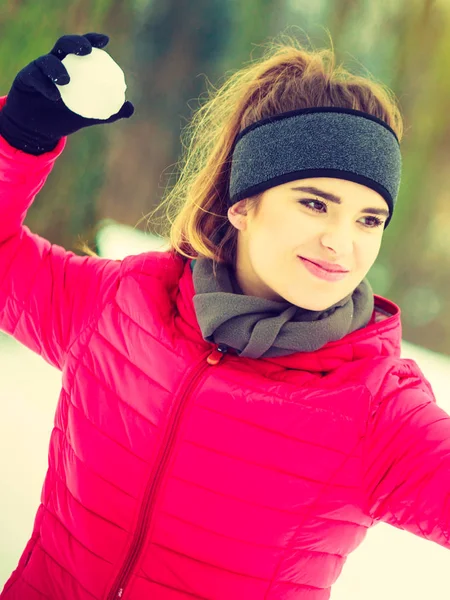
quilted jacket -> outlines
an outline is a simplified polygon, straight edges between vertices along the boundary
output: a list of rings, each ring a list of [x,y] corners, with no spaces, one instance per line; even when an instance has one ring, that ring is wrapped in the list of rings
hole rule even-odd
[[[64,147],[64,139],[53,152],[37,157],[17,151],[0,138],[0,328],[62,371],[62,386],[49,445],[48,468],[33,530],[18,565],[0,595],[1,600],[235,600],[326,600],[350,553],[362,543],[369,528],[383,521],[450,549],[450,418],[436,403],[430,385],[414,361],[400,358],[401,312],[395,304],[377,295],[371,324],[315,352],[268,359],[247,359],[203,340],[192,302],[194,292],[190,262],[168,252],[148,252],[119,261],[75,255],[31,232],[22,221]]]

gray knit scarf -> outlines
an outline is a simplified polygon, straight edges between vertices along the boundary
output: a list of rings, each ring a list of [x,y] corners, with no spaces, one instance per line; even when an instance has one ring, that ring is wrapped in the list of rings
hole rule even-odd
[[[317,350],[331,341],[339,340],[348,334],[369,324],[374,308],[373,290],[365,278],[352,293],[324,311],[314,311],[302,308],[287,302],[278,302],[244,294],[240,288],[231,268],[223,264],[217,265],[217,279],[213,274],[213,262],[209,259],[199,258],[191,263],[195,293],[193,301],[199,325],[205,340],[217,343],[222,343],[236,350],[240,356],[253,358],[283,356],[297,352],[309,352]]]

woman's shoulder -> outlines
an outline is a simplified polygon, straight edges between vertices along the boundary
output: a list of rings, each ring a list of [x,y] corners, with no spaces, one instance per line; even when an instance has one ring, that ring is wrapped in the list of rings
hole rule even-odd
[[[370,373],[368,373],[365,379],[365,383],[371,394],[376,406],[378,406],[390,398],[394,400],[405,393],[417,392],[419,391],[426,394],[431,400],[436,402],[431,384],[415,360],[396,356],[390,356],[388,357],[380,357],[378,360],[379,364],[373,366]]]
[[[149,277],[155,279],[163,280],[169,283],[173,280],[175,282],[180,278],[183,272],[187,259],[170,249],[162,251],[156,250],[128,256],[121,261],[122,263],[120,271],[121,278],[131,275],[137,277]]]
[[[151,251],[128,256],[121,260],[119,279],[115,299],[121,311],[143,327],[147,329],[156,317],[168,322],[172,317],[173,309],[185,269],[186,261],[182,258],[169,251]]]

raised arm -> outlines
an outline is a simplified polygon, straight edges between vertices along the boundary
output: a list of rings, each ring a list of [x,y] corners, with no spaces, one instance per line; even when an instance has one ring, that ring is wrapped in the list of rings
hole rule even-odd
[[[87,55],[95,44],[102,48],[109,39],[99,34],[88,34],[84,36],[62,36],[51,53],[32,62],[18,74],[7,97],[0,101],[0,328],[37,353],[54,366],[61,369],[70,346],[90,320],[96,317],[114,292],[118,279],[120,262],[94,257],[80,257],[34,234],[23,224],[27,211],[45,182],[66,142],[66,136],[84,127],[100,123],[113,122],[119,118],[131,116],[134,107],[126,102],[118,113],[105,120],[84,118],[70,111],[63,103],[53,81],[57,80],[68,83],[68,77],[61,59],[71,51]]]
[[[408,360],[396,369],[392,370],[386,378],[375,404],[368,428],[365,443],[363,485],[368,514],[375,520],[384,522],[450,549],[450,416],[437,404],[430,386],[414,362]]]

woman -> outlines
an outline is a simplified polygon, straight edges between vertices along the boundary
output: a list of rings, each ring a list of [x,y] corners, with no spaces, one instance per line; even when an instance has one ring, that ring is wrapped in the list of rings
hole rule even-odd
[[[63,148],[68,134],[95,123],[65,109],[51,81],[68,82],[61,60],[69,52],[85,54],[108,43],[105,35],[61,37],[52,52],[27,66],[17,77],[0,113],[1,194],[0,327],[62,371],[63,383],[50,442],[48,470],[30,541],[1,596],[2,600],[181,599],[327,599],[349,555],[365,538],[368,528],[383,521],[449,548],[450,418],[436,403],[430,386],[414,361],[400,358],[401,326],[399,307],[372,292],[367,278],[394,210],[400,181],[402,119],[393,99],[379,85],[334,67],[332,52],[307,52],[295,44],[273,44],[264,57],[237,72],[212,96],[192,120],[183,173],[168,196],[171,250],[130,256],[121,261],[76,256],[32,233],[21,223]],[[109,122],[132,115],[133,107],[128,102]]]

